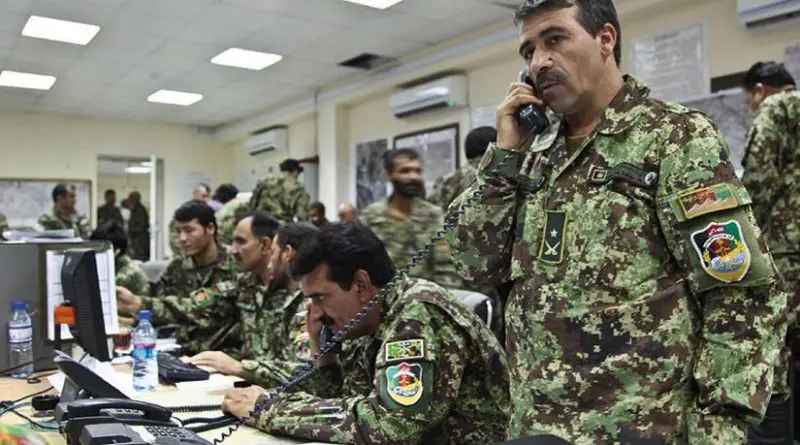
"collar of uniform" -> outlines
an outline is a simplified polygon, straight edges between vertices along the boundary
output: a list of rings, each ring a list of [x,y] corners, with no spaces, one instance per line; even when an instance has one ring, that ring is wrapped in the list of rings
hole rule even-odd
[[[184,257],[182,263],[183,268],[187,270],[192,269],[202,269],[210,267],[218,267],[224,269],[231,269],[236,267],[235,263],[232,256],[229,252],[229,247],[224,245],[217,243],[218,251],[218,255],[216,259],[206,266],[197,266],[193,258],[191,257]]]
[[[302,291],[302,284],[296,290],[291,292],[284,302],[282,309],[285,311],[291,308],[296,308],[295,303],[300,299],[304,299],[305,297]],[[299,309],[304,309],[304,307]]]
[[[480,162],[482,158],[481,156],[474,158],[467,161],[467,166],[470,166],[476,169],[479,167]]]
[[[57,219],[65,222],[70,223],[73,221],[73,217],[74,213],[66,214],[59,212],[57,208],[53,206],[52,211],[52,215]]]
[[[402,296],[407,288],[410,286],[413,279],[403,276],[397,283],[387,294],[381,302],[382,311],[381,316],[381,323],[394,311],[400,302]]]
[[[631,124],[635,122],[641,114],[648,111],[647,107],[642,106],[649,95],[650,91],[644,82],[632,75],[628,74],[623,77],[624,81],[623,86],[606,109],[601,120],[596,129],[597,133],[608,135],[618,134],[623,132],[629,128]]]

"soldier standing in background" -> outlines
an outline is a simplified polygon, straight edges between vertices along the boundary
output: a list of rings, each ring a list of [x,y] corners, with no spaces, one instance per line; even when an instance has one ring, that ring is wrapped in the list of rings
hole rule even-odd
[[[428,243],[430,239],[443,225],[443,212],[436,206],[423,199],[422,162],[418,153],[411,149],[398,149],[387,152],[384,157],[385,178],[393,184],[393,195],[372,204],[361,214],[360,221],[372,230],[384,244],[393,262],[402,268],[409,263],[413,255]],[[457,272],[447,245],[442,242],[410,272],[410,276],[429,280],[449,289],[461,289],[463,285],[462,279]]]
[[[75,208],[76,198],[76,189],[74,185],[58,184],[53,189],[51,194],[54,205],[52,211],[41,216],[37,221],[38,229],[45,230],[59,230],[72,229],[76,237],[88,239],[91,234],[91,231],[88,219],[83,215],[78,215]]]
[[[349,203],[344,203],[339,206],[338,217],[340,222],[354,222],[358,221],[359,216],[358,211],[354,205]]]
[[[303,172],[303,168],[296,159],[286,159],[280,165],[280,171],[285,175],[261,179],[254,188],[249,203],[250,211],[261,210],[271,214],[284,223],[293,222],[296,218],[302,221],[307,219],[307,211],[310,199],[309,195],[304,186],[298,179],[299,175]]]
[[[109,221],[115,221],[119,223],[120,227],[124,227],[124,221],[120,210],[116,205],[116,192],[112,189],[107,189],[104,194],[104,205],[98,207],[97,212],[98,218],[97,225],[98,227],[103,225]]]
[[[217,239],[220,244],[225,245],[231,245],[234,237],[234,233],[239,217],[249,212],[249,200],[242,198],[236,197],[229,201],[218,211],[215,214],[218,224],[218,235]]]
[[[795,324],[800,300],[800,194],[797,189],[800,184],[800,92],[795,90],[796,84],[790,73],[780,64],[773,62],[758,62],[752,66],[744,76],[743,83],[749,105],[756,114],[748,133],[747,144],[743,161],[744,171],[743,182],[752,198],[753,211],[789,293],[790,323]],[[793,419],[791,418],[792,390],[788,373],[793,371],[790,349],[793,338],[792,334],[786,337],[789,341],[776,368],[775,386],[765,420],[759,427],[750,429],[749,440],[754,443],[789,444],[793,442]]]
[[[149,295],[150,291],[150,286],[146,275],[139,261],[134,260],[127,254],[128,240],[123,228],[117,221],[111,220],[96,228],[91,237],[92,240],[103,240],[111,242],[114,252],[115,274],[115,285],[127,288],[132,292],[139,295]]]
[[[325,228],[329,223],[326,217],[326,209],[323,203],[319,201],[315,201],[309,205],[308,212],[308,217],[310,222],[315,226],[320,229]]]
[[[130,218],[128,224],[128,235],[131,242],[132,252],[132,257],[141,261],[150,261],[150,228],[149,215],[147,210],[141,202],[141,194],[137,191],[129,193],[128,202],[130,213]]]
[[[441,177],[436,180],[429,202],[440,206],[446,215],[450,203],[475,182],[478,165],[489,144],[496,141],[497,133],[493,127],[486,126],[473,129],[467,136],[465,142],[465,154],[468,162],[457,170]]]

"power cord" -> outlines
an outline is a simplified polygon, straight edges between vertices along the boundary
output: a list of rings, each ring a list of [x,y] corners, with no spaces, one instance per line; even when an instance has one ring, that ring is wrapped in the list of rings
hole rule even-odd
[[[467,198],[460,208],[447,215],[443,227],[432,236],[426,245],[413,256],[407,265],[400,269],[397,273],[361,311],[333,336],[331,340],[321,347],[319,352],[313,355],[310,360],[313,364],[320,357],[332,351],[349,333],[355,326],[359,325],[376,304],[384,299],[390,291],[396,288],[419,262],[429,255],[431,251],[444,236],[448,232],[457,226],[466,209],[474,205],[492,181],[486,181],[475,189]],[[272,392],[265,393],[248,416],[238,419],[229,429],[213,440],[213,445],[219,445],[227,439],[249,420],[254,418],[271,405],[278,395],[298,386],[309,378],[316,372],[316,367],[297,367],[292,378],[282,383]],[[533,127],[514,150],[519,150],[538,138],[537,128]],[[495,170],[499,170],[506,166],[511,158],[509,156],[497,163]],[[488,176],[499,176],[494,170]]]
[[[32,426],[44,431],[58,431],[59,429],[58,425],[54,423],[48,424],[38,422],[23,414],[17,411],[17,409],[30,405],[30,403],[26,402],[24,403],[14,404],[3,409],[3,411],[0,411],[0,418],[7,413],[12,413],[26,421]]]

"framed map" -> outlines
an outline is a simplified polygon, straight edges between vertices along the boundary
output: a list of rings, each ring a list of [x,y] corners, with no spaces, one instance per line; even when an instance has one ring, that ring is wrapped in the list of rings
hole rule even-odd
[[[395,136],[393,145],[393,149],[408,148],[416,150],[421,156],[423,161],[423,173],[426,191],[431,192],[435,181],[440,177],[456,170],[459,166],[459,123],[433,128],[411,133]]]
[[[353,155],[355,175],[355,204],[358,210],[362,210],[371,204],[388,196],[388,188],[384,176],[383,160],[389,144],[388,138],[359,143],[353,145]]]
[[[50,212],[53,206],[52,193],[53,188],[60,183],[76,185],[77,198],[75,208],[78,213],[93,220],[93,199],[92,184],[91,180],[59,179],[32,179],[0,178],[0,211],[7,217],[9,225],[13,228],[32,229],[41,215]]]

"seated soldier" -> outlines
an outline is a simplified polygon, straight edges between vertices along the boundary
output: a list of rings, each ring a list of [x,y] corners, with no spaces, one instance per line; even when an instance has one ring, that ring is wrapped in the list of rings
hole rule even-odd
[[[304,297],[298,289],[299,283],[289,277],[289,264],[300,246],[313,237],[318,230],[309,223],[289,223],[278,228],[278,221],[261,211],[256,211],[240,221],[235,230],[234,242],[231,249],[243,273],[238,274],[234,289],[227,291],[213,291],[201,300],[196,310],[201,311],[205,308],[219,305],[203,304],[208,301],[225,300],[230,316],[241,321],[244,345],[241,357],[246,359],[240,361],[220,351],[205,351],[189,359],[195,365],[210,367],[225,374],[237,375],[248,381],[265,386],[274,386],[290,378],[295,368],[310,357],[310,350],[305,323]]]
[[[240,334],[234,329],[235,321],[230,319],[214,321],[193,319],[189,314],[194,291],[205,288],[230,288],[236,272],[235,262],[229,252],[216,242],[216,222],[213,210],[204,201],[194,200],[183,204],[174,214],[181,247],[184,254],[170,262],[160,280],[158,296],[154,297],[134,293],[124,287],[117,286],[117,300],[119,311],[135,315],[144,307],[150,308],[155,327],[171,324],[181,325],[178,336],[178,341],[186,354],[194,354],[203,350],[223,349],[238,355],[241,345]]]
[[[121,286],[136,294],[145,295],[149,293],[149,282],[140,262],[132,259],[127,255],[128,243],[128,239],[122,225],[117,220],[110,220],[95,229],[90,238],[92,240],[102,240],[111,242],[114,252],[115,274],[115,282],[117,286]]]
[[[228,391],[222,409],[238,417],[246,417],[258,404],[266,407],[247,423],[269,433],[292,436],[304,440],[342,443],[443,444],[487,444],[504,439],[508,416],[506,411],[510,403],[506,362],[503,350],[494,336],[478,317],[441,287],[425,280],[400,277],[393,282],[396,271],[382,243],[367,227],[357,223],[338,223],[321,230],[318,236],[300,249],[291,267],[293,277],[300,277],[304,295],[310,299],[307,322],[312,352],[320,352],[319,337],[323,324],[337,334],[355,319],[351,330],[341,334],[358,348],[357,366],[343,374],[333,353],[319,358],[315,364],[317,371],[305,385],[304,391],[281,394],[274,398],[262,388],[253,387]],[[365,374],[372,381],[370,386],[349,384],[353,379],[363,383]],[[390,283],[384,300],[373,300]],[[364,317],[356,316],[366,307]]]

